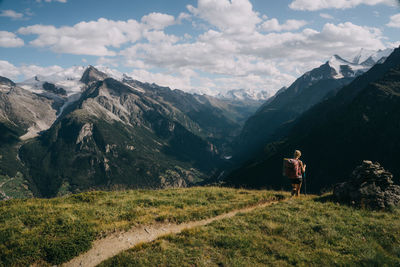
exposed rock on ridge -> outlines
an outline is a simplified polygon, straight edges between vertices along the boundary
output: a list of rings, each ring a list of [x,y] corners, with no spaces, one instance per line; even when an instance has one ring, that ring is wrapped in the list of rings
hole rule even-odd
[[[373,163],[365,160],[360,166],[356,167],[352,174],[351,179],[347,182],[337,184],[334,188],[333,194],[338,201],[362,207],[366,207],[374,209],[383,209],[400,204],[400,186],[394,185],[392,180],[393,175],[382,167],[377,162]]]

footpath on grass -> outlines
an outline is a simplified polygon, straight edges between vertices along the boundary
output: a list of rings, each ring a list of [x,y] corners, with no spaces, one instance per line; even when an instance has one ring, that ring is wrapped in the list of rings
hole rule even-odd
[[[206,225],[219,220],[232,217],[239,213],[248,213],[258,208],[262,208],[268,206],[287,200],[288,199],[276,201],[269,201],[241,209],[234,210],[227,213],[210,218],[198,221],[193,221],[179,224],[167,223],[161,223],[145,226],[136,227],[126,232],[115,233],[102,239],[95,241],[91,249],[66,263],[62,264],[62,266],[83,266],[87,267],[91,266],[95,266],[112,257],[139,244],[153,241],[162,236],[170,234],[176,234],[182,232],[183,230]]]

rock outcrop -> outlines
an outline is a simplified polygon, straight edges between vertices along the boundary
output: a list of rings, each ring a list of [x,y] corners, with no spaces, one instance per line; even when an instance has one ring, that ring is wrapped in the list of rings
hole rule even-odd
[[[338,201],[365,208],[378,209],[386,209],[400,204],[400,186],[394,185],[392,180],[393,176],[390,172],[386,171],[378,162],[373,163],[370,161],[364,160],[360,166],[356,167],[351,176],[351,179],[347,182],[341,183],[336,185],[333,192],[334,196]]]

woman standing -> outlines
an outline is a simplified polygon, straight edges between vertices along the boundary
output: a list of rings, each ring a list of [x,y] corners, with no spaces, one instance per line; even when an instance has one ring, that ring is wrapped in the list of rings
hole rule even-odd
[[[296,171],[294,176],[290,177],[289,177],[291,181],[292,186],[292,190],[291,195],[294,196],[294,195],[298,196],[300,195],[300,191],[302,184],[302,176],[305,172],[306,166],[299,158],[301,157],[301,153],[299,150],[295,150],[294,154],[294,158],[293,160],[296,167]]]

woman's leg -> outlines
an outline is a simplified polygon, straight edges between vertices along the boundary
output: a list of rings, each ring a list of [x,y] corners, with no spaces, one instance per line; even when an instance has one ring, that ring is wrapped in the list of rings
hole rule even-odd
[[[297,186],[296,195],[299,196],[300,196],[300,191],[302,183],[300,182]]]
[[[294,196],[295,195],[297,191],[297,187],[296,184],[292,184],[292,189],[291,196]]]

